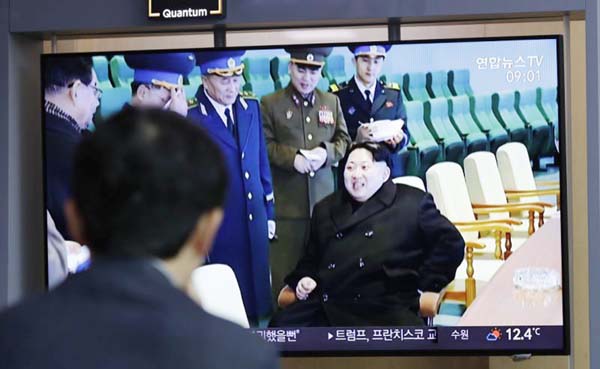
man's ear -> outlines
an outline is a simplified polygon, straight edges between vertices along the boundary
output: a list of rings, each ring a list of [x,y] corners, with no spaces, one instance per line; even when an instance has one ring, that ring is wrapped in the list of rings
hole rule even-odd
[[[136,92],[136,97],[140,100],[144,100],[149,92],[149,88],[145,85],[144,84],[140,84],[137,89]]]
[[[384,168],[383,169],[383,173],[382,171],[383,177],[383,182],[386,182],[390,177],[391,172],[389,167],[386,164]]]
[[[73,85],[68,91],[70,99],[72,100],[74,104],[75,104],[78,98],[79,94],[80,87],[82,86],[82,82],[80,80],[76,80],[73,84]]]
[[[77,242],[81,244],[88,244],[88,241],[85,236],[85,231],[82,218],[79,210],[76,204],[72,199],[68,199],[65,203],[64,208],[65,215],[67,222],[68,229],[72,239]]]
[[[196,226],[192,235],[190,235],[190,240],[197,254],[201,256],[205,256],[208,255],[212,247],[213,242],[220,227],[223,217],[223,211],[221,207],[215,208],[208,211],[199,218]]]

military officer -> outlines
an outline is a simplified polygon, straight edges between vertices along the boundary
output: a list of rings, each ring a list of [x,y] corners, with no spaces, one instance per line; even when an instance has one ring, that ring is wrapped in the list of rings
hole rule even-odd
[[[349,81],[345,87],[337,92],[352,141],[359,141],[368,140],[368,135],[359,128],[361,123],[387,119],[392,120],[402,119],[406,123],[406,113],[401,94],[399,88],[385,85],[378,80],[381,72],[386,54],[391,46],[387,45],[362,45],[349,47],[354,56],[354,63],[356,67],[355,76]],[[402,126],[403,133],[385,142],[392,153],[389,164],[392,178],[404,175],[406,155],[401,155],[400,151],[409,143],[409,136],[406,124]],[[344,177],[341,172],[340,178]],[[340,165],[342,171],[344,166]]]
[[[239,283],[246,312],[251,323],[256,324],[260,318],[270,316],[272,304],[269,268],[269,238],[273,237],[275,232],[274,211],[274,199],[270,169],[258,101],[254,99],[242,98],[239,94],[244,65],[240,62],[244,51],[209,51],[195,54],[202,73],[202,84],[196,95],[197,105],[189,110],[188,118],[206,129],[218,144],[226,160],[229,176],[229,182],[223,222],[216,239],[208,261],[212,263],[223,263],[232,267]]]
[[[194,53],[182,53],[138,54],[128,54],[124,57],[126,62],[134,71],[134,78],[131,84],[132,94],[130,105],[138,107],[154,107],[172,110],[183,116],[187,116],[188,106],[183,86],[183,77],[189,75],[196,63]]]
[[[283,279],[293,268],[301,255],[313,205],[334,191],[334,178],[332,165],[338,163],[345,153],[350,141],[339,100],[336,95],[316,89],[325,60],[333,48],[290,48],[286,50],[291,56],[288,68],[291,80],[289,85],[285,88],[263,97],[261,103],[264,130],[274,182],[278,231],[278,242],[274,244],[271,250],[272,283],[275,298],[283,285]]]

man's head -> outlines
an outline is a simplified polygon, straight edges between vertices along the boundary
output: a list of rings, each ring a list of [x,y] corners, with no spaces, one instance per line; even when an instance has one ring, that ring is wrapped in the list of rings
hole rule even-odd
[[[386,147],[376,143],[366,142],[352,146],[349,151],[345,168],[344,169],[344,184],[347,191],[354,200],[360,202],[364,202],[373,196],[390,177],[390,170],[387,164],[389,160],[389,151]]]
[[[193,53],[165,53],[149,54],[145,53],[143,54],[126,54],[125,59],[127,65],[134,70],[134,76],[131,84],[132,92],[132,105],[136,106],[161,108],[165,107],[171,97],[171,90],[182,86],[183,81],[183,77],[188,75],[195,66],[196,61]]]
[[[46,60],[44,72],[44,81],[45,99],[52,102],[74,119],[81,128],[86,128],[89,122],[91,122],[94,114],[98,106],[102,92],[98,87],[98,80],[95,72],[92,66],[92,61],[90,57],[58,57],[56,58],[50,58]]]
[[[196,61],[200,68],[202,75],[202,80],[203,86],[209,96],[218,103],[227,106],[234,103],[239,94],[244,66],[241,59],[244,53],[244,50],[228,50],[226,51],[208,51],[196,53]]]
[[[355,58],[354,60],[356,68],[356,78],[365,86],[370,87],[375,83],[380,76],[386,54],[386,53],[390,48],[390,46],[375,45],[366,45],[362,46],[358,46],[350,47],[350,51],[354,54]]]
[[[221,220],[227,177],[220,151],[203,130],[193,125],[175,113],[156,109],[125,109],[98,128],[96,132],[83,140],[76,151],[73,178],[73,200],[67,203],[66,211],[71,233],[80,241],[88,245],[95,255],[126,257],[153,257],[168,259],[176,256],[184,245],[192,244],[198,257],[205,255],[209,250]]]
[[[322,77],[321,73],[326,58],[332,51],[332,47],[323,47],[319,48],[288,48],[284,49],[290,54],[290,62],[288,68],[288,72],[293,86],[301,95],[306,96],[313,92]]]

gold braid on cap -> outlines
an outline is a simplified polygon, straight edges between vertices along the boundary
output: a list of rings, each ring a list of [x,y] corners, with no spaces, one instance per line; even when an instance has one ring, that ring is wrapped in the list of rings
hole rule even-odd
[[[215,74],[224,77],[229,77],[234,75],[238,76],[241,75],[244,69],[244,64],[239,65],[239,66],[231,68],[211,68],[206,71],[209,74]]]

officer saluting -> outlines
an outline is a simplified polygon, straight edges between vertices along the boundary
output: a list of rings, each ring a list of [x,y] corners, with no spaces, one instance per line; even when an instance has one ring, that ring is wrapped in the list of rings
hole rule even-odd
[[[387,119],[392,120],[402,119],[406,123],[406,114],[400,90],[383,84],[378,79],[381,72],[386,54],[391,46],[387,45],[362,45],[349,47],[355,58],[356,73],[346,86],[337,92],[340,101],[351,138],[355,141],[361,141],[368,140],[367,135],[359,130],[360,123],[367,123],[374,121]],[[385,142],[392,153],[390,160],[391,178],[405,175],[405,160],[398,155],[399,151],[409,143],[409,135],[405,123],[402,129],[404,133]],[[339,167],[343,173],[343,166]]]
[[[137,107],[151,107],[168,109],[176,112],[183,116],[187,115],[188,106],[183,88],[183,77],[188,75],[192,70],[196,64],[194,54],[190,53],[163,53],[161,54],[128,54],[124,57],[126,62],[134,71],[134,78],[131,84],[132,94],[130,105]]]
[[[288,48],[291,58],[288,69],[291,79],[290,84],[285,88],[263,97],[261,103],[264,131],[268,149],[277,200],[276,207],[279,242],[271,249],[271,258],[273,291],[276,297],[283,284],[283,279],[295,266],[302,253],[313,205],[334,191],[334,178],[331,166],[339,161],[345,153],[350,141],[339,100],[334,94],[321,91],[316,87],[321,77],[321,71],[327,57],[333,48]]]
[[[188,118],[206,129],[219,146],[226,160],[229,176],[229,182],[222,225],[218,233],[209,259],[209,263],[223,263],[232,267],[239,283],[246,311],[251,324],[256,324],[260,318],[270,316],[272,304],[269,268],[269,244],[268,239],[273,237],[275,232],[274,211],[274,200],[269,162],[264,137],[258,100],[242,98],[239,94],[243,68],[241,57],[245,51],[208,51],[195,54],[202,73],[202,84],[196,95],[197,105],[188,111]]]

